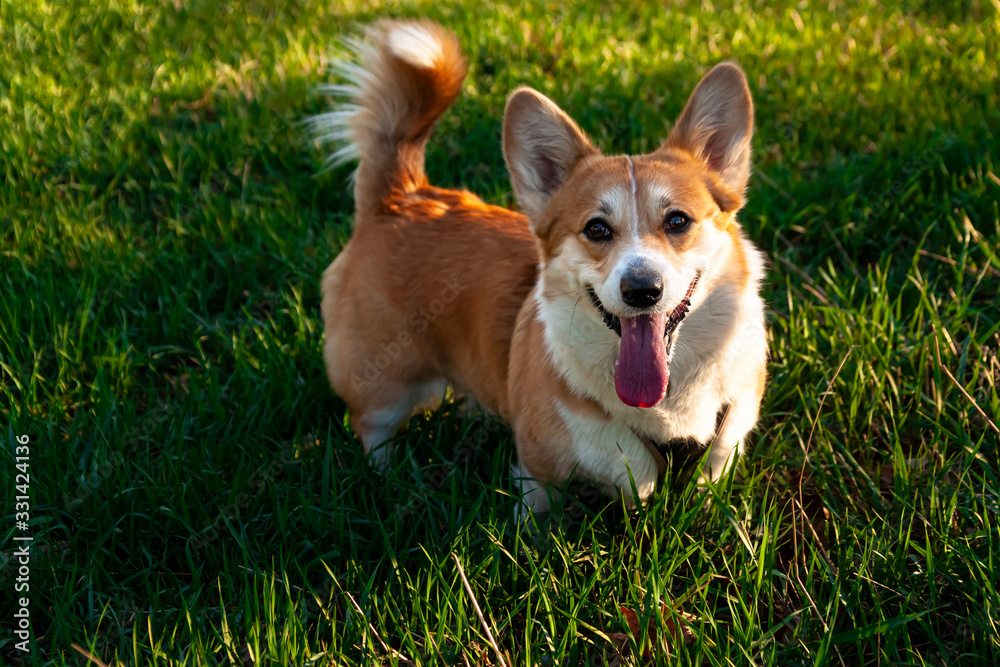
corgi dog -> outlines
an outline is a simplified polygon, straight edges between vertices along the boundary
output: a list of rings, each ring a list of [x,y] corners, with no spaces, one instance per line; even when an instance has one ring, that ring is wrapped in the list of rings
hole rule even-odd
[[[467,68],[456,37],[435,23],[383,21],[370,28],[366,40],[352,42],[357,61],[338,66],[348,84],[329,87],[349,103],[312,119],[317,138],[339,143],[331,162],[360,160],[354,178],[356,216],[353,236],[322,276],[323,356],[332,388],[349,406],[351,425],[375,465],[385,465],[394,433],[416,411],[437,406],[449,388],[508,421],[515,434],[522,508],[544,513],[570,477],[587,478],[610,496],[622,494],[630,505],[651,495],[664,470],[661,448],[680,444],[710,447],[701,472],[705,480],[726,474],[756,422],[765,385],[767,351],[760,286],[765,263],[737,220],[750,176],[753,105],[745,74],[733,63],[720,63],[700,81],[662,146],[648,154],[604,156],[556,103],[530,88],[518,88],[507,98],[501,146],[521,213],[487,204],[467,191],[431,186],[424,171],[425,145],[438,120],[459,94]]]

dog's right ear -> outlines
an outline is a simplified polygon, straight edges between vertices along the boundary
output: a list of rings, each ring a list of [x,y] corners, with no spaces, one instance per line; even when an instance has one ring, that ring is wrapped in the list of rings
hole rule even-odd
[[[533,220],[545,209],[553,192],[563,185],[577,163],[583,158],[598,153],[574,121],[547,97],[529,88],[519,88],[509,97],[504,116],[503,139],[503,152],[517,199],[523,212]]]

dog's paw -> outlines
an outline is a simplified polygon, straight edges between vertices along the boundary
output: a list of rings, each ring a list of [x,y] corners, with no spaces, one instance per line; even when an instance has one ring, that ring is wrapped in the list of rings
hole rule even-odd
[[[366,457],[370,466],[375,470],[383,474],[389,468],[389,462],[393,449],[392,443],[388,440],[372,448],[366,452]]]

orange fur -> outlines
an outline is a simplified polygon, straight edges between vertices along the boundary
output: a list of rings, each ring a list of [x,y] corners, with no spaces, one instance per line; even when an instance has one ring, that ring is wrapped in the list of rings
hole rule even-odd
[[[472,195],[427,187],[402,195],[392,195],[383,201],[386,213],[373,215],[359,226],[347,247],[326,272],[323,282],[323,312],[327,338],[325,355],[332,385],[350,406],[353,418],[363,420],[368,405],[382,403],[398,387],[440,376],[460,390],[470,390],[484,407],[507,415],[507,361],[515,317],[536,279],[537,247],[523,216],[499,207],[487,206]],[[401,348],[388,367],[373,375],[367,362],[392,355],[394,342]]]

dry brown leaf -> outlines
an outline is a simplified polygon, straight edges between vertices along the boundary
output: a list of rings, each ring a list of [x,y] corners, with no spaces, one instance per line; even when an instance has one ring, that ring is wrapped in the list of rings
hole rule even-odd
[[[930,473],[932,469],[932,459],[928,456],[904,459],[904,464],[913,483],[917,483]],[[884,493],[893,491],[895,484],[896,469],[893,462],[889,462],[881,465],[878,470],[878,475],[880,491]]]
[[[664,604],[658,609],[665,633],[662,637],[658,635],[655,619],[650,619],[647,627],[648,645],[643,651],[642,657],[645,662],[654,662],[654,657],[651,648],[669,655],[674,647],[680,644],[691,644],[695,638],[695,634],[688,621],[690,617],[682,612],[674,611],[668,604]],[[638,615],[634,610],[624,606],[620,606],[620,610],[623,614],[633,636],[637,642],[641,641],[641,628]]]
[[[619,664],[628,657],[628,635],[624,633],[611,633],[608,635],[612,643],[616,656],[614,661],[609,664],[614,665]]]
[[[830,518],[829,510],[825,506],[820,495],[812,488],[811,477],[795,470],[790,477],[790,487],[785,507],[780,519],[781,523],[777,540],[777,565],[786,574],[790,572],[793,565],[798,561],[805,543],[818,541],[818,547],[825,553],[824,542],[827,536],[827,528]]]

